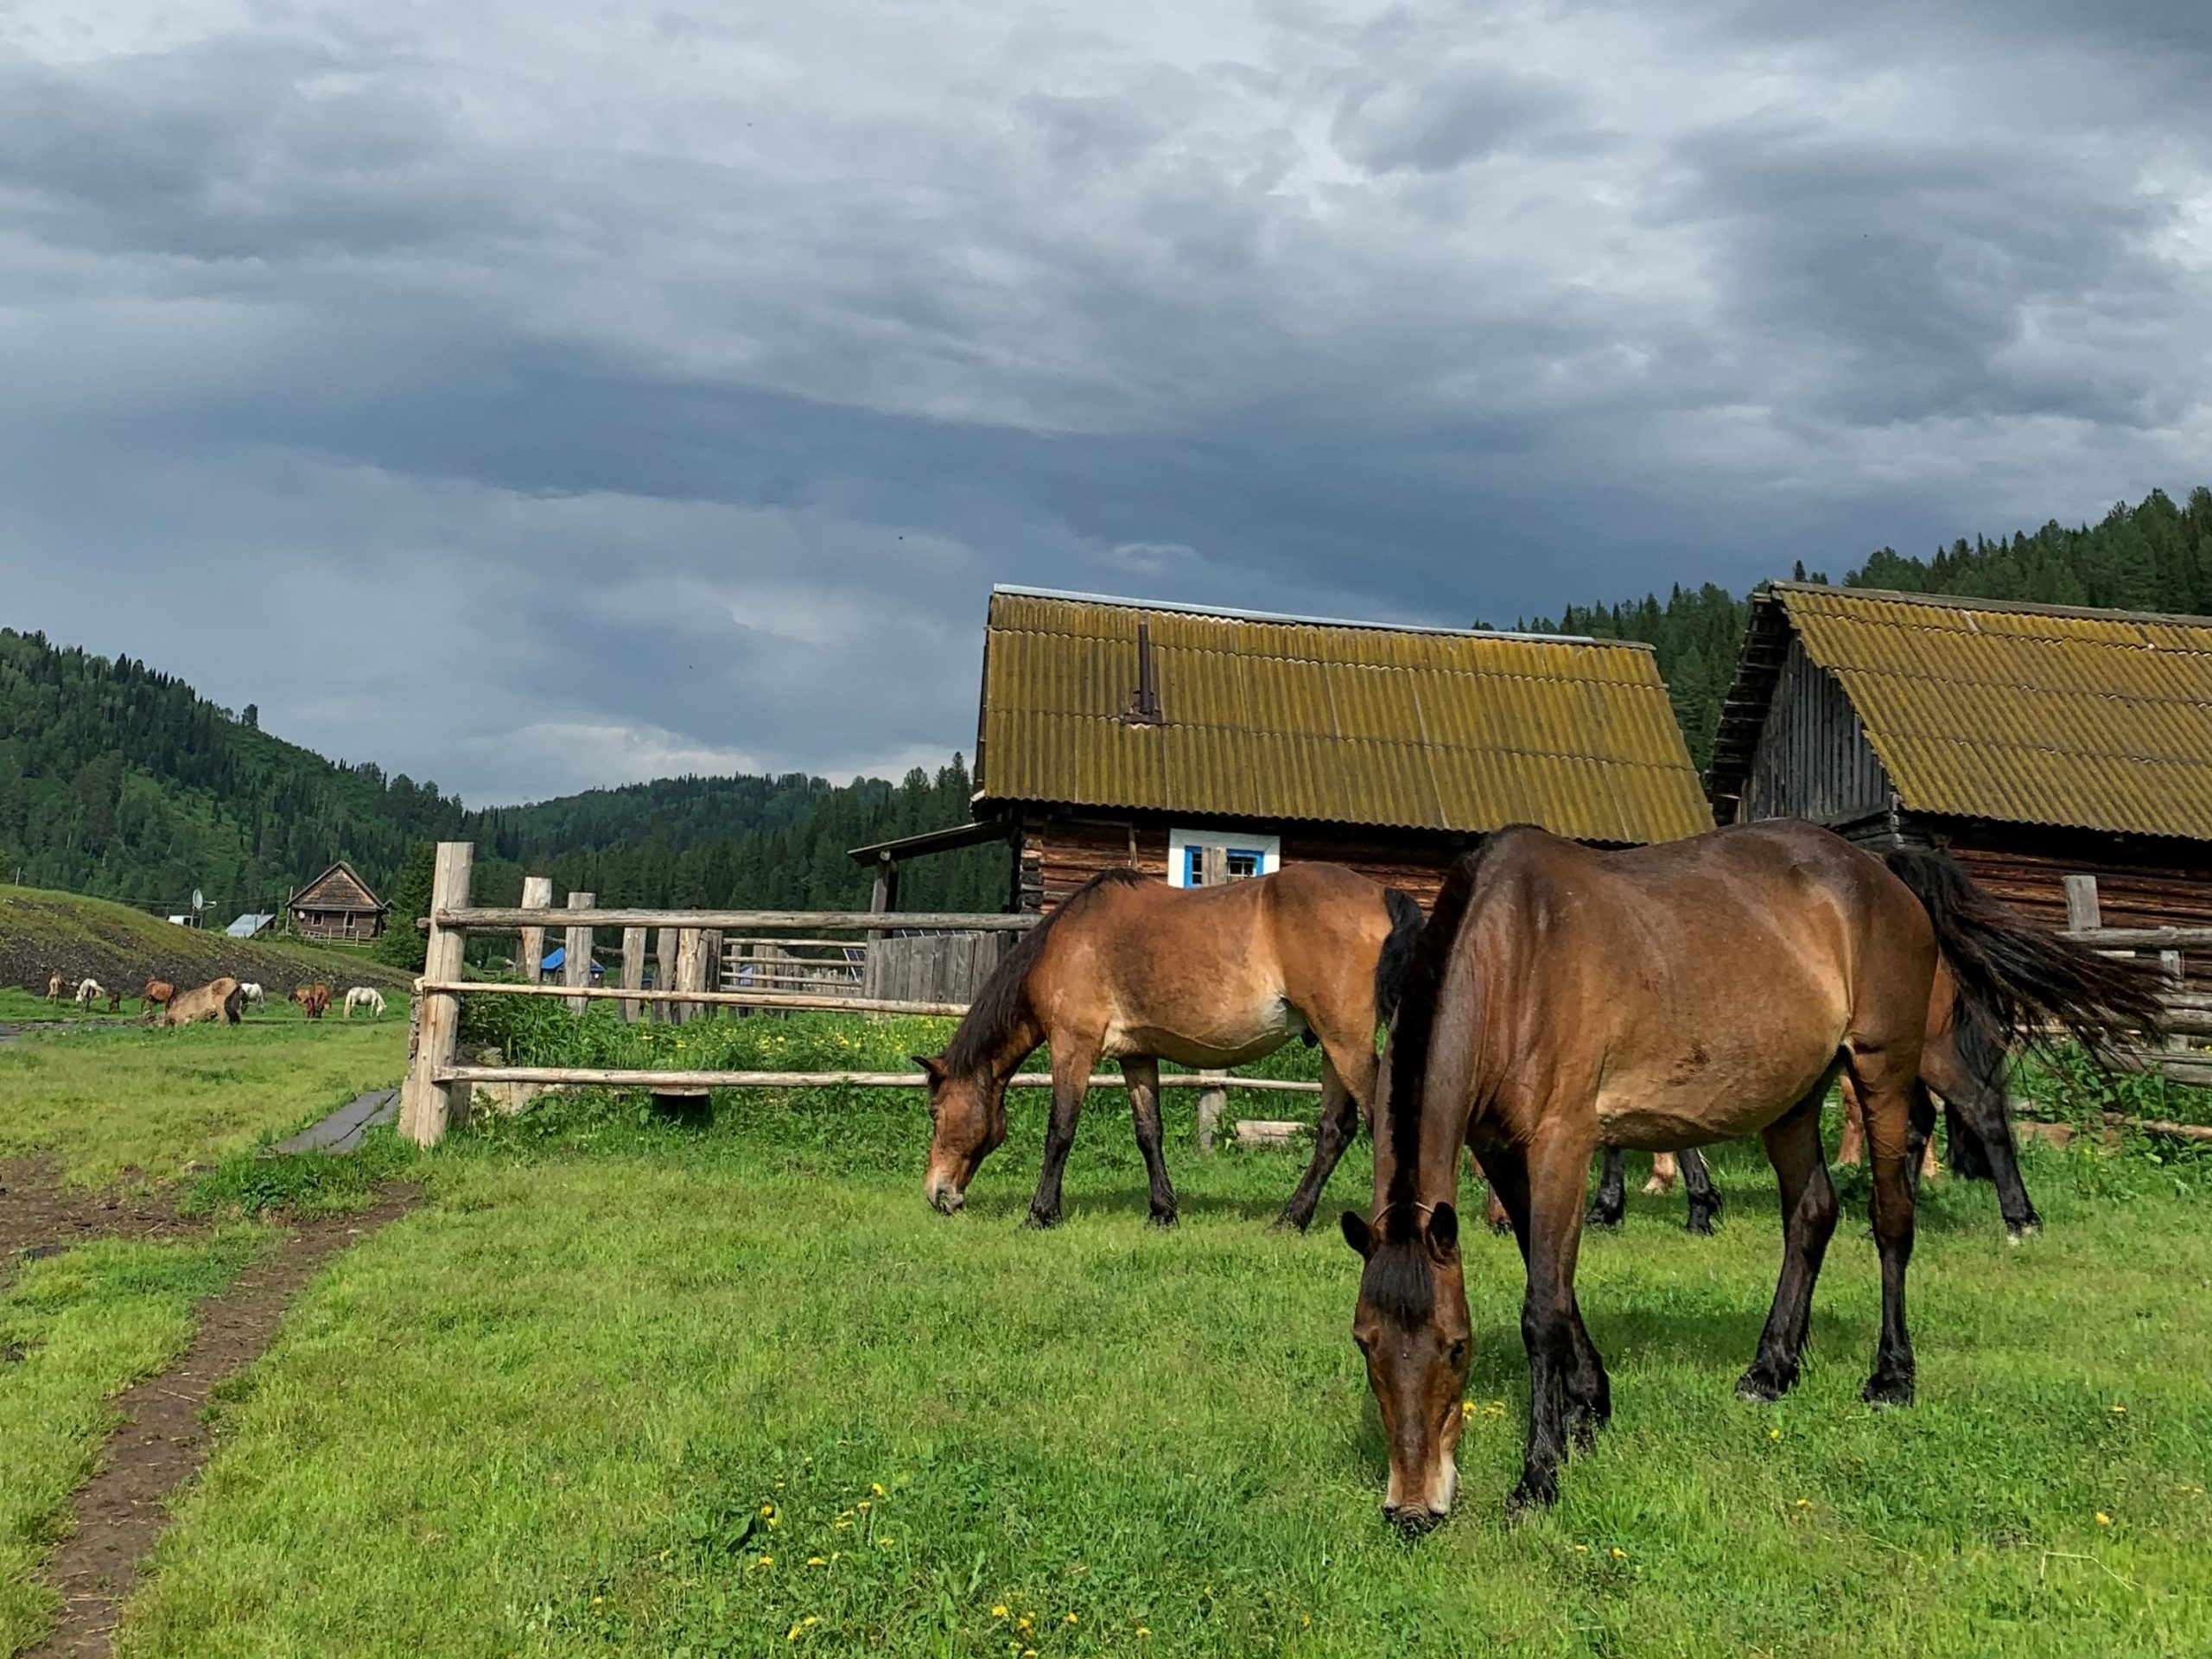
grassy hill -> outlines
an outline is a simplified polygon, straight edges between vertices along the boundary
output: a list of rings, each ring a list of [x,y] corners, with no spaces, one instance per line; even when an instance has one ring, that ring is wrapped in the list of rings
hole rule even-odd
[[[276,998],[300,983],[368,984],[389,990],[405,988],[406,976],[359,952],[289,943],[265,943],[233,939],[218,931],[185,928],[118,904],[60,892],[0,885],[0,988],[20,988],[42,999],[50,975],[59,969],[72,982],[88,976],[111,989],[123,989],[132,997],[151,978],[194,985],[223,975],[259,982]]]

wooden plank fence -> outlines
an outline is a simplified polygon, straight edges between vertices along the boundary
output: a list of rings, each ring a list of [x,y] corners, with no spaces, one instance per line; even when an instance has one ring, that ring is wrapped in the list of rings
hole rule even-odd
[[[624,1019],[692,1019],[718,1007],[746,1012],[822,1009],[956,1017],[1019,934],[1038,925],[1036,915],[868,912],[664,911],[598,906],[591,893],[574,893],[556,909],[549,880],[529,878],[523,906],[473,906],[468,900],[474,849],[468,843],[441,843],[436,855],[424,975],[415,983],[409,1068],[402,1091],[401,1133],[428,1147],[463,1118],[477,1085],[637,1087],[680,1092],[721,1087],[926,1088],[923,1073],[787,1072],[459,1064],[459,1001],[463,995],[555,996],[579,1012],[601,1001],[618,1001]],[[461,968],[469,932],[516,931],[522,939],[518,966],[542,958],[544,931],[563,928],[567,953],[560,984],[464,980]],[[1224,1071],[1163,1076],[1161,1087],[1199,1091],[1200,1144],[1210,1150],[1230,1089],[1318,1096],[1319,1083],[1231,1077]],[[594,931],[621,929],[619,984],[592,984]],[[1049,1073],[1024,1071],[1009,1079],[1010,1088],[1049,1087]],[[1117,1072],[1092,1078],[1096,1088],[1125,1087]],[[645,984],[649,937],[657,969],[652,987]]]

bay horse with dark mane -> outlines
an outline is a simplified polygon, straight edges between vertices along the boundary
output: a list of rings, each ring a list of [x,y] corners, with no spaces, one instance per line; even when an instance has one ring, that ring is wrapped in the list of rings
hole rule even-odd
[[[1217,1069],[1259,1058],[1305,1032],[1322,1048],[1323,1093],[1318,1140],[1310,1166],[1281,1214],[1281,1223],[1304,1229],[1334,1166],[1371,1105],[1377,1068],[1376,1031],[1389,1016],[1421,915],[1412,899],[1338,865],[1303,862],[1268,875],[1208,888],[1180,889],[1130,870],[1109,870],[1087,882],[1010,950],[979,991],[942,1056],[913,1058],[929,1074],[932,1135],[925,1189],[929,1203],[947,1215],[959,1209],[979,1164],[1007,1135],[1006,1081],[1041,1043],[1051,1047],[1052,1098],[1042,1170],[1028,1218],[1048,1227],[1060,1219],[1064,1171],[1094,1065],[1103,1058],[1120,1061],[1148,1179],[1151,1220],[1164,1226],[1176,1220],[1177,1201],[1162,1156],[1158,1061]]]
[[[1738,1395],[1772,1402],[1796,1382],[1815,1281],[1838,1213],[1820,1139],[1820,1110],[1832,1077],[1847,1075],[1863,1104],[1884,1300],[1876,1361],[1862,1397],[1878,1406],[1910,1402],[1916,1377],[1904,1297],[1914,1224],[1910,1166],[1934,1120],[1922,1072],[1931,995],[1939,961],[1955,981],[1961,1014],[2003,1049],[2031,1024],[2050,1020],[2094,1040],[2113,1023],[2158,1027],[2158,979],[2145,969],[2034,929],[1974,887],[1944,854],[1905,851],[1884,861],[1808,823],[1775,821],[1724,829],[1671,843],[1602,854],[1525,825],[1497,832],[1454,865],[1414,949],[1378,1088],[1372,1216],[1344,1215],[1345,1240],[1364,1258],[1354,1328],[1390,1444],[1386,1516],[1412,1533],[1435,1525],[1452,1503],[1471,1331],[1455,1215],[1460,1146],[1471,1146],[1507,1209],[1527,1267],[1521,1325],[1531,1376],[1531,1406],[1522,1472],[1508,1509],[1551,1503],[1569,1440],[1586,1445],[1611,1413],[1609,1382],[1573,1294],[1586,1168],[1600,1144],[1665,1150],[1759,1133],[1780,1180],[1784,1257],[1771,1310]]]

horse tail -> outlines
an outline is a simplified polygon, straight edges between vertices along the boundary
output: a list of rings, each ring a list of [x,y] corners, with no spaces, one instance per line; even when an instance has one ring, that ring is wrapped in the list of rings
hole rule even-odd
[[[2104,956],[2087,946],[2036,927],[1971,881],[1946,852],[1907,848],[1888,855],[1887,866],[1923,905],[1934,925],[1939,950],[1958,987],[1955,1029],[1962,1060],[1974,1077],[2001,1082],[2003,1057],[2020,1044],[2047,1045],[2050,1026],[2105,1061],[2116,1028],[2133,1028],[2157,1037],[2165,1025],[2158,972],[2146,963]]]
[[[1378,1024],[1387,1024],[1395,1014],[1415,940],[1424,925],[1424,917],[1416,901],[1401,889],[1385,888],[1383,899],[1390,925],[1375,969],[1374,995]]]

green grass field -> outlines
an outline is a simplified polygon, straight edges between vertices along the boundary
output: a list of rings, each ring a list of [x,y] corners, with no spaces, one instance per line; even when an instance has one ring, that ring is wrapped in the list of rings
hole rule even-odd
[[[1770,1294],[1779,1243],[1772,1185],[1755,1151],[1726,1148],[1715,1165],[1730,1209],[1717,1239],[1684,1236],[1677,1202],[1633,1198],[1628,1227],[1586,1247],[1580,1300],[1614,1373],[1617,1419],[1596,1452],[1570,1465],[1557,1511],[1510,1527],[1499,1503],[1516,1470],[1525,1392],[1510,1244],[1469,1241],[1478,1334],[1459,1512],[1431,1538],[1405,1544],[1378,1519],[1385,1453],[1348,1332],[1357,1264],[1329,1229],[1287,1238],[1264,1229],[1299,1166],[1292,1153],[1193,1154],[1190,1096],[1170,1096],[1171,1157],[1185,1221],[1171,1234],[1146,1227],[1142,1176],[1118,1091],[1095,1099],[1070,1170],[1068,1222],[1047,1235],[1020,1229],[1041,1145],[1042,1099],[1027,1096],[958,1218],[929,1214],[918,1192],[926,1124],[918,1093],[721,1096],[702,1122],[664,1122],[635,1097],[574,1096],[472,1129],[410,1166],[431,1202],[334,1262],[296,1305],[275,1349],[225,1396],[218,1454],[160,1546],[119,1637],[124,1655],[342,1654],[2169,1654],[2211,1650],[2212,1248],[2201,1165],[2031,1147],[2027,1172],[2048,1230],[2008,1249],[1988,1188],[1939,1182],[1925,1204],[1912,1284],[1921,1404],[1879,1414],[1858,1402],[1879,1304],[1859,1189],[1829,1256],[1805,1384],[1778,1408],[1732,1399]],[[732,1056],[885,1065],[932,1033],[792,1019],[689,1036]],[[1365,1199],[1363,1148],[1340,1170],[1327,1211]]]
[[[378,1020],[307,1022],[294,1008],[276,1007],[232,1027],[206,1024],[168,1031],[122,1025],[27,1035],[0,1046],[0,1160],[35,1156],[60,1165],[66,1180],[80,1185],[173,1182],[193,1165],[209,1166],[289,1133],[364,1090],[397,1083],[406,1061],[407,1021],[403,1011]]]

